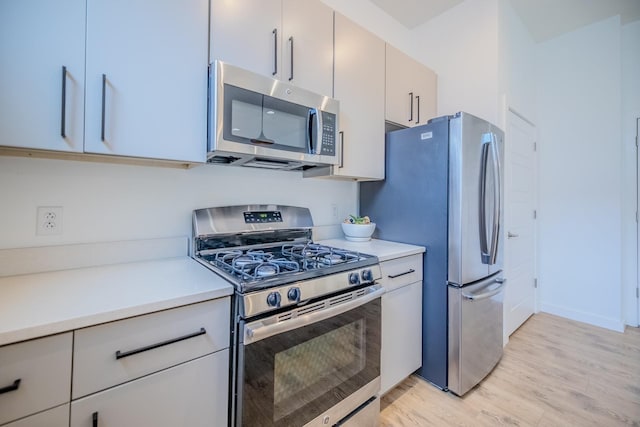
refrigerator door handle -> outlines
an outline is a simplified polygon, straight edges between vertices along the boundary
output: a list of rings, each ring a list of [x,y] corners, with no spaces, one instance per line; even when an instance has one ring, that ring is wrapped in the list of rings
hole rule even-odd
[[[489,289],[493,283],[497,283],[500,285],[485,292],[469,293],[462,290],[461,295],[466,299],[473,301],[481,300],[490,298],[500,293],[503,289],[505,285],[506,279],[496,280],[491,284],[482,290]]]
[[[499,241],[499,232],[501,224],[501,213],[500,209],[501,203],[501,167],[499,159],[499,152],[497,144],[497,138],[494,132],[490,133],[491,137],[490,147],[491,151],[494,174],[494,195],[493,218],[491,245],[489,264],[491,265],[496,264],[497,260]]]
[[[483,264],[488,264],[490,260],[490,255],[487,234],[486,209],[486,198],[487,176],[487,167],[489,154],[490,134],[485,134],[484,133],[482,143],[480,179],[479,200],[479,226],[481,258]]]

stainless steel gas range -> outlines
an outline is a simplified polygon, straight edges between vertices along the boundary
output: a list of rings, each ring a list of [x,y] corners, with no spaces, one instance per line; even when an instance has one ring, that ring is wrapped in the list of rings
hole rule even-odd
[[[376,281],[382,278],[378,260],[375,256],[316,244],[312,241],[313,222],[308,208],[276,205],[244,205],[194,210],[193,216],[193,255],[195,259],[229,281],[235,288],[232,308],[230,406],[230,425],[238,426],[377,426],[379,412],[381,309],[381,296],[385,291]]]

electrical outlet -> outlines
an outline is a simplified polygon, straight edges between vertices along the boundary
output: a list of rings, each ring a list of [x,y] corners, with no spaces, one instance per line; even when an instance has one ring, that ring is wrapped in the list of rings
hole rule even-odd
[[[45,207],[37,207],[37,214],[36,235],[58,235],[62,234],[62,218],[63,208],[60,206],[52,207],[54,206],[49,206]]]
[[[334,220],[337,220],[338,218],[338,208],[337,204],[333,204],[331,205],[332,209],[332,216]]]

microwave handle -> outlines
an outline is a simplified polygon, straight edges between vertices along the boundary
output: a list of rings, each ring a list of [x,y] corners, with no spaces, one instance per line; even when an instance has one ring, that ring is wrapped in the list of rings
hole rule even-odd
[[[308,135],[307,133],[308,150],[310,154],[320,154],[321,149],[322,133],[322,116],[320,111],[315,108],[311,108],[308,112],[307,121],[308,127],[307,125]],[[315,127],[314,124],[314,116],[315,118]]]

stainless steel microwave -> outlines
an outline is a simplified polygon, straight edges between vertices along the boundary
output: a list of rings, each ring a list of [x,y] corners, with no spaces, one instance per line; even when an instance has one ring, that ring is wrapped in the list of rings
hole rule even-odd
[[[339,102],[334,99],[308,91],[285,82],[257,74],[216,60],[210,71],[210,109],[207,162],[233,165],[288,170],[305,170],[316,166],[337,165],[339,160],[338,125]]]

